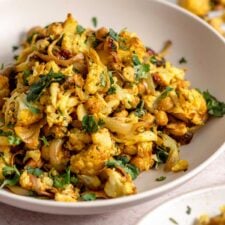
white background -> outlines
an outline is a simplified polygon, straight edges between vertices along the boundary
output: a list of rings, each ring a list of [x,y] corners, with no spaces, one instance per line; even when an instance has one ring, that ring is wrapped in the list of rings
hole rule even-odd
[[[149,211],[165,201],[170,198],[186,192],[197,189],[214,185],[225,184],[225,155],[223,154],[195,178],[171,192],[166,194],[155,200],[135,207],[126,209],[119,211],[113,212],[109,214],[100,215],[84,216],[64,216],[50,215],[31,212],[19,209],[9,206],[0,203],[0,225],[76,225],[103,225],[107,224],[112,225],[135,225],[139,219]],[[167,225],[165,224],[156,224],[159,225]],[[171,0],[169,1],[175,2],[175,0]]]

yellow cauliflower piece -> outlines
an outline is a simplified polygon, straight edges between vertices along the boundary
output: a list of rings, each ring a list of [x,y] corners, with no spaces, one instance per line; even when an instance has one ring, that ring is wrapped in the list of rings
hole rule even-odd
[[[132,158],[131,163],[132,164],[133,164],[141,171],[146,171],[150,169],[153,165],[154,164],[154,160],[152,158],[152,142],[142,142],[144,143],[139,143],[137,146],[137,155]]]
[[[79,191],[78,189],[73,187],[74,186],[70,184],[68,185],[64,188],[64,189],[57,192],[56,192],[55,196],[55,200],[57,201],[66,202],[76,202],[78,200],[79,196]]]
[[[19,179],[19,184],[20,182],[21,187],[27,190],[31,190],[37,192],[38,194],[45,195],[50,195],[46,192],[51,189],[53,185],[53,181],[50,177],[49,178],[47,173],[42,174],[40,177],[37,177],[33,175],[28,173],[27,170],[24,170],[21,175]]]
[[[82,150],[85,146],[91,142],[91,138],[90,135],[85,132],[75,128],[74,129],[70,131],[69,135],[69,139],[67,143],[67,147],[68,149],[74,151],[72,150],[78,151]]]
[[[187,160],[180,160],[170,169],[174,172],[186,171],[188,168],[189,164]]]
[[[5,99],[3,98],[8,97],[10,89],[9,91],[9,81],[7,77],[2,75],[0,75],[0,108],[2,107],[5,101]]]
[[[107,104],[103,97],[101,95],[97,94],[94,96],[89,97],[87,101],[86,100],[85,105],[86,109],[91,113],[89,114],[96,114],[101,113],[107,115],[111,113],[112,111],[112,109],[109,104]]]
[[[182,120],[186,121],[190,121],[194,124],[199,125],[205,124],[204,123],[207,117],[207,107],[206,102],[204,98],[201,93],[194,89],[189,89],[191,90],[185,89],[179,89],[178,95],[173,95],[172,97],[173,101],[176,105],[167,111],[172,114],[176,117]]]
[[[125,176],[118,172],[114,169],[107,169],[103,172],[105,172],[108,178],[106,184],[105,182],[104,190],[107,196],[114,198],[122,196],[129,195],[136,193],[136,188],[130,176]]]
[[[4,159],[2,158],[0,158],[0,181],[4,179],[3,170],[3,169],[6,165]]]
[[[179,0],[179,4],[186,9],[199,16],[203,16],[207,14],[210,10],[210,0],[196,0],[198,1],[194,0]]]
[[[68,125],[72,120],[71,116],[70,115],[73,111],[75,106],[78,104],[78,98],[73,96],[70,95],[72,95],[72,91],[71,90],[65,91],[61,91],[60,86],[59,88],[59,83],[52,83],[50,87],[50,100],[51,104],[46,106],[47,121],[50,127],[54,125],[55,124],[63,126],[68,126]]]
[[[106,67],[100,64],[94,63],[89,63],[88,70],[88,72],[84,88],[86,93],[91,94],[96,94],[96,92],[103,91],[105,87],[105,82],[102,82],[102,79],[105,79],[106,73]]]
[[[94,133],[91,135],[93,143],[94,144],[103,148],[107,149],[111,149],[113,147],[113,143],[111,138],[109,130],[105,128],[101,129],[98,132]]]
[[[67,18],[63,25],[63,31],[64,35],[62,41],[62,48],[71,52],[72,52],[73,48],[73,38],[76,30],[77,22],[78,21],[75,21],[71,14],[68,14]]]
[[[156,67],[151,70],[151,72],[153,75],[155,82],[162,86],[168,86],[173,83],[177,80],[183,80],[185,74],[183,69],[180,69],[173,66],[168,62],[166,62],[166,66],[164,67]],[[176,85],[176,84],[177,83],[173,84]]]
[[[94,175],[98,175],[105,166],[105,162],[109,159],[110,155],[108,151],[101,147],[96,145],[91,145],[88,149],[77,154],[72,156],[70,162],[71,167],[71,171],[78,174],[94,176]]]

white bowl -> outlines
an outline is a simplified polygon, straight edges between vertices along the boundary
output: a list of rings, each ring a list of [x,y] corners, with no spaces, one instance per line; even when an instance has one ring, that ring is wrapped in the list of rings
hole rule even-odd
[[[157,225],[164,225],[168,224],[172,225],[174,224],[171,219],[176,221],[180,225],[193,225],[197,218],[198,218],[202,215],[216,216],[216,215],[220,214],[220,208],[225,205],[225,186],[219,186],[217,187],[213,187],[202,189],[182,195],[168,201],[147,214],[137,225],[150,225],[148,224]]]
[[[91,19],[94,15],[98,18],[99,26],[113,27],[116,31],[126,27],[131,31],[135,31],[144,41],[149,46],[157,50],[161,48],[164,42],[169,39],[173,41],[173,46],[169,58],[174,64],[178,64],[179,59],[183,56],[188,60],[188,72],[187,79],[191,80],[193,86],[204,90],[208,89],[221,100],[225,100],[225,65],[224,61],[225,57],[225,41],[216,32],[200,19],[177,7],[177,6],[160,1],[134,0],[100,0],[96,1],[90,0],[41,0],[37,1],[23,0],[0,0],[1,4],[0,11],[1,20],[0,21],[1,32],[0,39],[0,57],[3,62],[11,61],[12,56],[11,47],[18,43],[20,35],[32,26],[39,25],[45,25],[53,21],[61,21],[65,19],[67,13],[71,12],[83,26],[91,26]],[[100,200],[93,202],[64,203],[25,197],[15,195],[4,190],[0,190],[0,201],[18,207],[35,211],[59,214],[88,214],[101,213],[135,205],[152,199],[187,181],[201,171],[224,150],[225,118],[212,120],[202,129],[198,133],[190,144],[182,148],[181,154],[183,159],[189,160],[190,164],[190,168],[187,172],[174,174],[170,173],[166,174],[167,178],[164,182],[155,182],[155,178],[163,175],[163,171],[157,171],[151,170],[140,175],[136,182],[138,189],[138,194],[126,197],[108,200]]]

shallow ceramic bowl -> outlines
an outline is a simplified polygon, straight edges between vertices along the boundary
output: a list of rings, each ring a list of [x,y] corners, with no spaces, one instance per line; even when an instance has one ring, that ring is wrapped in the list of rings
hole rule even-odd
[[[202,189],[182,195],[170,200],[147,214],[137,225],[150,225],[148,224],[157,225],[161,224],[166,225],[171,225],[176,224],[175,221],[180,225],[193,225],[198,218],[203,215],[209,215],[210,217],[215,216],[220,214],[220,208],[225,206],[225,186],[220,186],[216,187],[213,187]]]
[[[174,5],[169,4],[162,1],[134,0],[100,0],[96,1],[90,0],[41,0],[37,1],[23,0],[0,0],[0,26],[1,30],[0,41],[0,58],[2,62],[9,62],[12,57],[11,47],[19,42],[20,35],[31,27],[37,25],[45,25],[53,21],[63,21],[67,13],[71,12],[79,22],[85,26],[91,26],[91,18],[95,15],[98,19],[98,27],[102,26],[111,27],[118,31],[125,27],[129,30],[137,33],[143,40],[146,45],[155,49],[156,51],[160,49],[165,41],[170,40],[173,42],[173,47],[168,57],[173,63],[178,65],[179,59],[184,56],[189,63],[184,67],[188,67],[187,79],[191,81],[193,86],[204,90],[208,89],[221,100],[225,100],[225,65],[224,61],[225,57],[225,41],[211,29],[208,25],[198,18],[181,9]],[[167,178],[164,182],[155,182],[155,178],[163,175],[163,171],[159,170],[158,171],[152,170],[141,174],[136,181],[138,189],[138,194],[126,197],[108,200],[100,200],[92,202],[64,203],[25,197],[15,195],[4,190],[0,190],[0,201],[18,207],[35,211],[59,214],[88,214],[101,213],[135,205],[152,199],[187,181],[201,171],[221,153],[224,148],[225,118],[219,119],[211,120],[204,128],[200,130],[189,145],[182,148],[181,154],[183,159],[187,159],[190,163],[190,169],[186,172],[174,174],[170,173],[166,174]]]

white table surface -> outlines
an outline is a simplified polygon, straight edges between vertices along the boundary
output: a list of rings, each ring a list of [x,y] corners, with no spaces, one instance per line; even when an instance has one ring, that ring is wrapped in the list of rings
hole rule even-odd
[[[107,224],[112,225],[135,225],[139,219],[141,219],[147,212],[168,199],[176,196],[183,193],[197,189],[215,185],[225,184],[225,154],[223,154],[213,162],[203,171],[194,178],[188,182],[173,191],[158,198],[154,200],[138,206],[114,212],[106,214],[99,215],[85,216],[61,216],[44,214],[32,212],[27,211],[19,209],[0,203],[0,225],[103,225]],[[176,0],[168,0],[173,2]]]

